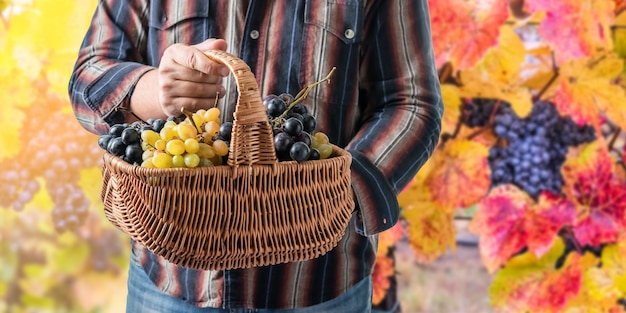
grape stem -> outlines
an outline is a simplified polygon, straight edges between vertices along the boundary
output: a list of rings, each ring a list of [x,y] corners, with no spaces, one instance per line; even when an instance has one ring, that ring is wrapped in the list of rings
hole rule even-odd
[[[129,109],[121,106],[117,106],[119,107],[115,108],[116,111],[120,111],[129,113],[138,120],[144,123],[145,124],[147,124],[147,122],[142,119]]]
[[[196,124],[194,120],[191,112],[186,110],[184,109],[186,108],[181,108],[181,112],[190,120],[191,124],[195,127],[198,132],[198,133],[202,133],[202,129]]]
[[[322,79],[307,86],[298,92],[298,94],[294,97],[294,101],[292,101],[284,112],[279,116],[275,120],[275,126],[279,126],[279,121],[281,121],[294,106],[306,98],[311,89],[320,84],[324,82],[329,81],[336,68],[337,67],[333,67],[326,77]]]
[[[553,83],[556,81],[560,74],[560,72],[559,68],[556,64],[556,60],[555,57],[554,52],[551,53],[552,63],[553,75],[550,79],[542,88],[533,98],[533,102],[539,100]]]

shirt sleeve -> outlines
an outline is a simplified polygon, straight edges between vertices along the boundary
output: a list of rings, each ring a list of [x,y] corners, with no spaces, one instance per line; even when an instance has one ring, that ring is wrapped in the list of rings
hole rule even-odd
[[[72,107],[77,119],[84,128],[93,133],[100,134],[106,132],[110,125],[123,122],[124,118],[123,112],[117,108],[127,105],[135,85],[141,76],[154,68],[144,64],[143,55],[145,55],[145,27],[148,23],[147,16],[147,1],[114,1],[108,0],[99,2],[88,30],[82,42],[69,84],[69,93]]]
[[[392,227],[399,220],[400,210],[396,196],[409,182],[432,154],[439,140],[443,107],[440,86],[435,63],[430,30],[430,19],[426,0],[406,1],[382,1],[368,4],[365,23],[366,27],[362,48],[360,105],[364,114],[362,126],[346,148],[353,156],[352,170],[352,184],[357,204],[357,232],[363,235],[372,235]]]

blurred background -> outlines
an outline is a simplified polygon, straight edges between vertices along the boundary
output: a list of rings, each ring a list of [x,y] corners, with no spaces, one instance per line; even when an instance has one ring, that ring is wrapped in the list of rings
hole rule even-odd
[[[500,100],[508,103],[518,113],[530,111],[534,101],[544,96],[564,95],[555,89],[555,81],[567,87],[583,78],[587,70],[606,60],[617,60],[592,75],[596,79],[590,86],[614,97],[589,119],[591,105],[586,102],[568,112],[577,118],[578,125],[594,122],[600,138],[607,137],[622,166],[623,144],[621,126],[626,125],[626,97],[622,84],[625,35],[620,24],[625,1],[611,0],[528,0],[456,0],[452,1],[430,0],[435,50],[443,88],[446,111],[442,139],[447,145],[402,194],[403,220],[395,229],[381,236],[380,258],[375,275],[375,303],[398,297],[404,312],[453,312],[474,313],[535,311],[519,306],[508,310],[506,304],[514,293],[495,295],[492,287],[498,267],[528,250],[528,244],[499,255],[495,263],[480,248],[481,239],[488,238],[495,226],[479,225],[470,230],[470,224],[493,183],[487,161],[488,147],[502,144],[491,127]],[[129,239],[105,219],[100,198],[102,152],[97,144],[97,137],[85,131],[76,121],[69,104],[67,86],[80,44],[96,5],[96,0],[0,0],[0,312],[23,313],[37,312],[88,313],[124,312]],[[623,279],[595,290],[611,297],[610,312],[623,312],[624,306],[616,306],[626,293],[626,270],[612,272],[605,277]],[[489,123],[480,125],[467,122],[479,102],[467,99],[499,99],[486,114]],[[584,309],[572,309],[567,302],[580,304],[589,295],[564,295],[561,303],[546,304],[546,311],[588,312]],[[557,78],[558,66],[580,59],[587,62],[562,82]],[[626,221],[620,221],[618,234],[597,244],[602,247],[626,241],[623,230]],[[459,146],[454,139],[462,137],[482,147]],[[557,232],[553,231],[544,250],[552,249]],[[619,206],[614,213],[625,219],[626,206]],[[582,255],[588,247],[568,248],[564,255],[575,250]],[[563,115],[572,108],[555,103]],[[623,173],[619,172],[619,188],[626,186]],[[594,105],[607,99],[589,97]],[[437,168],[454,171],[437,173]],[[435,187],[426,193],[424,186]],[[582,290],[580,281],[574,290]],[[617,68],[616,75],[608,68]]]

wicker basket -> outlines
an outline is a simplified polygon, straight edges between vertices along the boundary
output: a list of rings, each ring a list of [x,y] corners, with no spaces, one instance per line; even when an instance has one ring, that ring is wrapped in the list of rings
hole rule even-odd
[[[351,155],[335,146],[329,159],[301,162],[277,160],[273,144],[273,135],[255,78],[246,64],[235,56],[221,51],[211,51],[206,54],[210,59],[227,65],[236,79],[239,95],[233,119],[233,128],[227,165],[191,169],[183,168],[157,169],[134,166],[109,153],[104,154],[102,198],[107,219],[119,229],[155,253],[176,264],[190,268],[215,270],[245,268],[312,259],[324,254],[335,247],[344,234],[354,206],[350,177]]]

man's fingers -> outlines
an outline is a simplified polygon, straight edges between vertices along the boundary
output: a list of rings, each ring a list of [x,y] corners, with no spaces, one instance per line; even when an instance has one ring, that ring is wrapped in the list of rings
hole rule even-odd
[[[180,45],[174,49],[171,49],[171,57],[174,62],[185,67],[195,70],[208,75],[224,76],[228,75],[228,69],[223,65],[213,61],[206,57],[204,53],[194,47],[188,46]]]
[[[227,48],[227,44],[225,40],[221,39],[210,38],[201,43],[191,46],[203,52],[205,51],[212,50],[220,50],[225,51]]]

